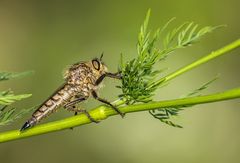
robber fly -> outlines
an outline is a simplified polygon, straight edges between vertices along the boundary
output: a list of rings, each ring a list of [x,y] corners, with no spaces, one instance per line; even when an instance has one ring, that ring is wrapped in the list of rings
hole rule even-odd
[[[105,77],[109,77],[118,79],[122,79],[120,73],[112,73],[108,72],[106,65],[102,61],[102,54],[100,59],[96,58],[90,61],[86,62],[79,62],[69,67],[64,74],[65,81],[63,85],[44,102],[39,107],[32,115],[32,117],[24,124],[20,130],[21,131],[25,130],[32,127],[38,123],[44,118],[50,114],[54,112],[59,108],[62,107],[70,111],[75,112],[75,116],[78,113],[84,113],[91,121],[96,122],[90,115],[86,110],[76,108],[76,104],[82,101],[86,100],[91,96],[96,99],[104,103],[109,105],[118,113],[123,117],[125,115],[116,108],[116,107],[109,102],[97,96],[97,90],[99,89],[99,85]]]

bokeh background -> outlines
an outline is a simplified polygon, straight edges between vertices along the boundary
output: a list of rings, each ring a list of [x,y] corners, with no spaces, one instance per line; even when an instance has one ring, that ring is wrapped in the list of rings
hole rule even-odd
[[[43,102],[62,82],[62,71],[68,65],[81,60],[88,60],[98,56],[104,51],[104,60],[111,71],[116,72],[121,52],[126,59],[134,57],[136,53],[136,42],[139,28],[149,7],[153,10],[149,27],[154,30],[173,17],[177,17],[176,25],[185,21],[194,21],[202,26],[224,24],[228,26],[208,35],[197,44],[192,47],[177,51],[164,62],[158,65],[159,68],[169,67],[170,72],[199,58],[239,38],[240,30],[239,14],[240,0],[183,0],[179,1],[173,0],[109,1],[105,0],[73,1],[20,1],[14,0],[8,1],[0,0],[0,71],[17,71],[34,70],[35,74],[26,78],[12,80],[8,82],[1,83],[0,90],[11,88],[17,93],[34,93],[31,98],[18,103],[18,108],[28,108]],[[228,162],[235,163],[240,162],[240,107],[239,100],[221,102],[196,106],[183,112],[177,120],[185,128],[179,129],[168,126],[151,117],[147,112],[129,114],[123,119],[118,116],[110,118],[98,124],[90,124],[70,130],[38,136],[6,143],[0,145],[0,163],[28,163],[33,162],[37,163],[48,162],[54,163],[75,162],[93,162],[106,163],[110,162],[141,163],[149,162],[154,163],[160,162],[175,163],[179,162],[190,163],[206,163],[211,162],[224,163]],[[176,98],[198,87],[219,73],[221,78],[203,93],[212,93],[238,87],[240,81],[239,68],[240,60],[239,49],[216,59],[175,79],[166,87],[158,91],[155,99],[159,100]],[[104,87],[101,91],[101,96],[113,101],[121,91],[114,88],[120,82],[107,79]],[[49,117],[45,122],[72,116],[68,111],[62,110]],[[29,115],[9,126],[0,128],[1,131],[19,128]],[[82,105],[86,108],[91,108],[100,104],[92,99]]]

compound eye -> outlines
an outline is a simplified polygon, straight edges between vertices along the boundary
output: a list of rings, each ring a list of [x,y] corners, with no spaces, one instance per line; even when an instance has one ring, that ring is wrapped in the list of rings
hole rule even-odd
[[[92,59],[92,64],[95,69],[99,71],[100,69],[100,62],[98,60],[94,59],[93,61]]]

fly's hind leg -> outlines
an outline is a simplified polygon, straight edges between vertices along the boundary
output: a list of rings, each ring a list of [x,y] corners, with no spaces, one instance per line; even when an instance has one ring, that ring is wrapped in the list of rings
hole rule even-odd
[[[84,113],[91,121],[92,122],[97,123],[101,122],[96,120],[88,113],[90,112],[86,111],[88,110],[83,109],[79,110],[80,113]]]
[[[80,102],[86,100],[86,98],[82,98],[84,97],[80,98],[79,98],[69,102],[70,103],[65,104],[64,107],[65,108],[70,111],[76,112],[73,114],[76,115],[79,113],[83,113],[93,122],[97,123],[100,121],[97,121],[93,118],[91,116],[86,110],[82,109],[80,109],[76,108],[76,107],[75,105]]]
[[[66,108],[67,110],[75,112],[75,115],[79,114],[77,113],[82,113],[86,115],[91,121],[92,122],[98,123],[100,122],[96,120],[92,117],[91,116],[88,111],[87,113],[87,110],[83,109],[81,109],[76,108],[76,107],[74,104],[73,106],[69,106],[71,107]]]

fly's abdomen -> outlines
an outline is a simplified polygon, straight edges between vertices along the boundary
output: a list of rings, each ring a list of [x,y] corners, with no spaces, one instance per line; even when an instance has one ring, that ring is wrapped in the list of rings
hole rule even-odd
[[[54,112],[61,106],[65,105],[70,99],[74,94],[74,90],[68,85],[65,85],[62,87],[57,91],[50,97],[33,113],[31,118],[25,123],[21,129],[21,131],[22,131],[33,126],[38,123],[43,119],[49,115]]]

